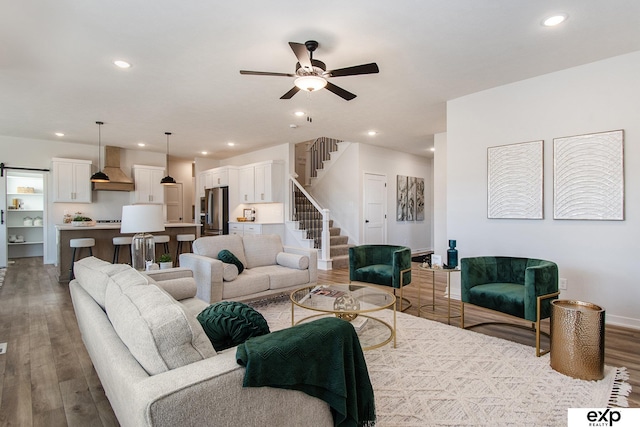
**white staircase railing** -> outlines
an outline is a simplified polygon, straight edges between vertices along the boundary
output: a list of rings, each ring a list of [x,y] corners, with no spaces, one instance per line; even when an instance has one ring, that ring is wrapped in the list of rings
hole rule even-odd
[[[314,247],[319,248],[319,263],[326,264],[330,259],[330,246],[329,215],[330,211],[321,207],[317,202],[304,188],[297,180],[294,175],[290,175],[289,180],[291,184],[290,220],[300,222],[307,231],[307,237],[314,240]],[[319,222],[322,227],[316,227]]]

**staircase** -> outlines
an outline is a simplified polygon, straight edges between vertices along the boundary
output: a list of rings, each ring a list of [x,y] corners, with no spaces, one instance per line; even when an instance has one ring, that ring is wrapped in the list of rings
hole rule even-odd
[[[301,234],[301,238],[307,240],[309,247],[313,247],[317,249],[321,248],[322,222],[322,215],[298,188],[294,188],[293,193],[293,208],[292,219],[296,223],[293,227]],[[329,252],[333,269],[344,268],[348,268],[349,263],[348,256],[348,248],[353,245],[348,245],[348,236],[342,236],[340,227],[334,227],[333,220],[329,220]]]
[[[349,267],[349,251],[348,236],[342,236],[340,227],[334,227],[333,220],[329,219],[330,214],[327,209],[323,209],[314,201],[310,200],[311,196],[300,184],[296,179],[292,177],[292,197],[290,221],[289,229],[296,235],[298,240],[302,245],[319,249],[319,266],[322,262],[328,268],[336,269]],[[309,182],[307,188],[311,187],[326,174],[331,165],[342,155],[349,144],[333,138],[321,137],[313,141],[307,148],[307,162],[304,182]],[[323,224],[323,214],[324,216],[324,224],[328,229],[329,250],[322,246]]]
[[[333,220],[330,220],[330,255],[332,259],[332,269],[349,268],[349,247],[355,246],[348,244],[348,236],[342,236],[340,227],[333,227]]]

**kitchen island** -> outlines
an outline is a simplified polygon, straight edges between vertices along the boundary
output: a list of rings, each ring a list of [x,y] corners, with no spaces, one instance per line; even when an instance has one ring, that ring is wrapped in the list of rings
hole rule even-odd
[[[73,250],[69,244],[71,239],[78,238],[95,238],[95,245],[92,249],[93,256],[109,262],[113,260],[114,247],[112,239],[117,236],[133,236],[133,233],[121,233],[119,223],[107,223],[84,227],[78,227],[67,224],[56,224],[57,263],[58,271],[58,282],[63,283],[69,282],[69,271]],[[169,249],[171,254],[174,258],[177,248],[176,235],[181,234],[194,234],[197,238],[200,224],[192,223],[165,223],[165,232],[150,233],[156,235],[170,235]],[[120,249],[120,261],[128,263],[129,251]],[[76,257],[86,257],[89,252],[87,248],[82,248],[81,252]],[[162,253],[161,245],[157,246],[157,257]],[[188,251],[189,245],[183,245],[183,251]]]

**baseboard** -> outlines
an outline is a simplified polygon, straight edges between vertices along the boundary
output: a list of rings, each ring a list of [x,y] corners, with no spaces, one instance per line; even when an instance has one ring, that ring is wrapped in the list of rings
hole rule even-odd
[[[605,314],[605,325],[612,325],[634,329],[640,330],[640,319],[630,318],[621,316],[617,316],[608,314]]]

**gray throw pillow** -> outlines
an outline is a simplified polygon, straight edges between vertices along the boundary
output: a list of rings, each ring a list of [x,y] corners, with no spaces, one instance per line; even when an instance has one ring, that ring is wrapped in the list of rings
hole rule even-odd
[[[226,249],[222,249],[218,254],[218,259],[224,263],[232,264],[236,265],[238,270],[238,274],[241,274],[244,269],[244,265],[232,252]]]

